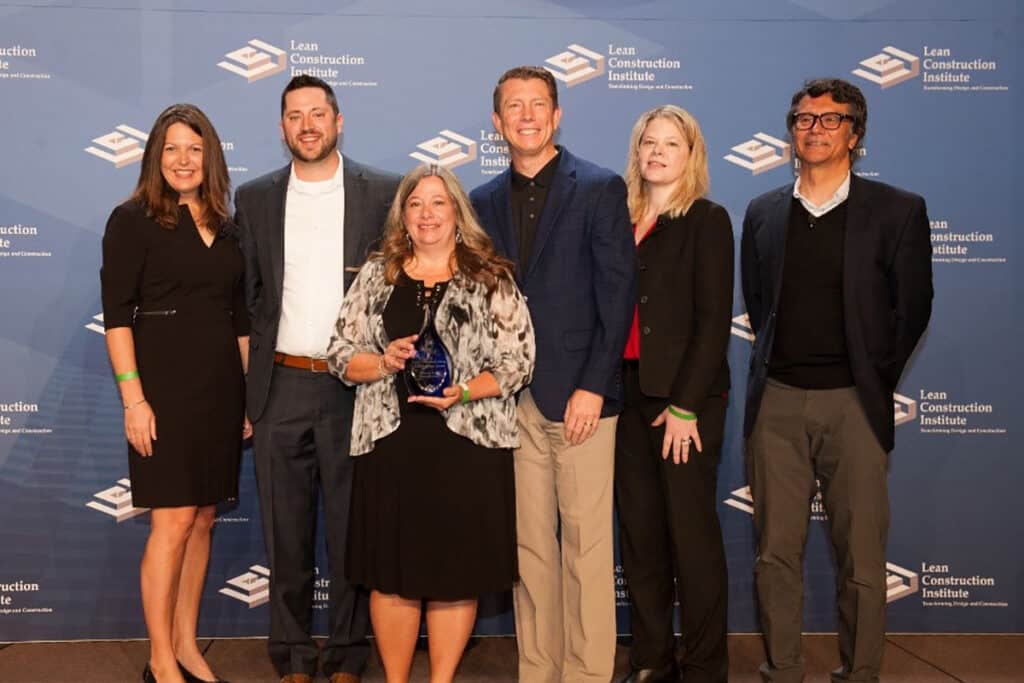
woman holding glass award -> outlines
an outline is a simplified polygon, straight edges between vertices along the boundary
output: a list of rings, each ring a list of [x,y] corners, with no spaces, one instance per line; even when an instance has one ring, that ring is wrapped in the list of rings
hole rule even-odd
[[[328,353],[329,369],[347,383],[358,385],[352,430],[351,455],[357,456],[349,530],[346,573],[349,580],[371,589],[370,614],[388,682],[407,681],[425,603],[432,681],[451,681],[473,627],[478,595],[509,589],[517,576],[513,461],[511,451],[518,441],[514,394],[531,379],[535,351],[532,325],[526,305],[512,278],[512,264],[495,253],[455,175],[438,166],[420,166],[402,180],[388,215],[380,249],[364,266],[345,297]]]

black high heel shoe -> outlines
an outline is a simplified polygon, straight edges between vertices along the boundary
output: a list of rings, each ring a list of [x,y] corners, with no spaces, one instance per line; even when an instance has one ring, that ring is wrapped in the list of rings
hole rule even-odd
[[[229,683],[229,682],[219,678],[214,681],[208,681],[205,679],[200,678],[191,672],[179,661],[178,664],[179,669],[186,683]],[[145,683],[157,683],[154,681],[145,681]]]
[[[143,671],[142,676],[143,683],[157,683],[156,679],[151,669],[149,662],[147,662],[145,666]]]

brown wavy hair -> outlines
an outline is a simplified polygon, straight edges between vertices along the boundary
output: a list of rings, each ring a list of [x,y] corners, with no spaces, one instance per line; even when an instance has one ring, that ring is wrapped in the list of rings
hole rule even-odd
[[[646,128],[655,118],[664,119],[674,124],[690,147],[690,155],[682,174],[668,201],[665,211],[672,219],[685,214],[696,200],[708,193],[710,185],[705,142],[698,122],[689,112],[675,105],[661,105],[640,115],[631,132],[625,176],[628,194],[628,205],[631,218],[634,222],[642,220],[648,208],[648,199],[639,164],[640,141]]]
[[[370,256],[382,258],[384,262],[386,282],[394,284],[406,263],[414,257],[413,247],[407,236],[403,215],[406,202],[420,181],[427,177],[437,177],[443,182],[456,211],[455,222],[462,240],[457,240],[449,261],[450,269],[471,281],[483,284],[488,294],[492,293],[501,279],[513,279],[513,262],[497,254],[491,240],[481,226],[468,198],[457,177],[449,170],[441,166],[424,164],[410,171],[400,182],[387,216],[381,240],[381,249]]]
[[[206,115],[195,104],[173,104],[158,116],[149,134],[142,159],[139,179],[131,199],[143,206],[148,216],[166,229],[175,229],[178,222],[179,208],[179,195],[164,179],[161,169],[161,159],[168,129],[175,123],[181,123],[187,126],[203,140],[202,182],[199,189],[200,222],[215,232],[221,231],[227,224],[230,216],[229,207],[230,180],[219,136]]]

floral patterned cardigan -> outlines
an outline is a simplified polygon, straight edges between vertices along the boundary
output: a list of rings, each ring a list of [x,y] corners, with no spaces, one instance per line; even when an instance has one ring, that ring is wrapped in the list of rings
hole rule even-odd
[[[456,273],[448,286],[434,316],[439,335],[453,357],[453,383],[467,381],[484,371],[490,371],[501,388],[501,396],[453,404],[443,414],[449,429],[481,446],[493,448],[512,448],[519,445],[514,394],[530,382],[534,366],[535,346],[533,327],[524,297],[512,281],[503,278],[489,297],[485,286]],[[389,341],[385,332],[382,314],[394,287],[386,282],[383,259],[377,258],[365,263],[345,296],[328,350],[328,364],[331,372],[350,385],[343,375],[347,366],[356,353],[383,353]],[[398,398],[392,375],[379,380],[357,385],[351,437],[351,456],[361,455],[372,451],[374,442],[396,431],[400,421]]]

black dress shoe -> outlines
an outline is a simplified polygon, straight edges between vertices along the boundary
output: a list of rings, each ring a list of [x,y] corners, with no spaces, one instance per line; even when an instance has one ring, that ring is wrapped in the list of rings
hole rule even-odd
[[[213,681],[208,681],[197,676],[190,672],[179,660],[178,666],[183,678],[185,679],[186,683],[229,683],[229,682],[219,678]]]
[[[627,677],[623,679],[620,683],[675,683],[679,677],[678,669],[674,661],[670,664],[659,668],[649,669],[633,669]]]

